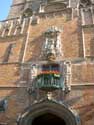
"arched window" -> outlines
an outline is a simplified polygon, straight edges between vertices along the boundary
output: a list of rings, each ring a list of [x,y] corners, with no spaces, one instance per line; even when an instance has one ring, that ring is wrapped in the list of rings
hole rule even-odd
[[[23,13],[23,16],[28,17],[32,16],[33,12],[31,8],[27,8]]]
[[[85,25],[89,25],[93,24],[93,11],[91,6],[92,4],[91,0],[80,0],[79,7],[81,11],[82,24]]]

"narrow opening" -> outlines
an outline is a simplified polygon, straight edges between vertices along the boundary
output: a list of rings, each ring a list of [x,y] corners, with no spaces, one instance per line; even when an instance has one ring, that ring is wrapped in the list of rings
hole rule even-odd
[[[66,125],[65,121],[59,117],[55,115],[48,113],[45,114],[40,116],[34,119],[32,125],[54,125],[52,124],[57,125]]]

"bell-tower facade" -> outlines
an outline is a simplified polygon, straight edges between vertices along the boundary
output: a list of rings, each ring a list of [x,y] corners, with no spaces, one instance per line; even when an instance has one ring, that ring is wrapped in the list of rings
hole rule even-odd
[[[4,20],[0,22],[0,125],[28,125],[47,124],[82,125],[93,125],[94,123],[94,71],[94,6],[94,0],[13,0],[8,17]]]

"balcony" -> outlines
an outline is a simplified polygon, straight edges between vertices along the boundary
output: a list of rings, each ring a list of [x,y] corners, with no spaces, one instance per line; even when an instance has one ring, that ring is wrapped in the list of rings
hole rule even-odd
[[[52,91],[58,89],[62,89],[64,87],[64,83],[62,78],[60,74],[58,73],[45,73],[38,75],[36,79],[35,86],[40,89],[46,91]]]
[[[22,84],[23,82],[25,83],[29,83],[28,86],[28,93],[31,94],[38,90],[48,91],[48,92],[56,90],[60,90],[61,89],[62,91],[66,91],[66,90],[70,91],[71,85],[71,66],[70,62],[49,62],[51,63],[46,62],[42,62],[40,63],[34,64],[30,65],[32,64],[25,66],[23,66],[21,72],[21,80]]]

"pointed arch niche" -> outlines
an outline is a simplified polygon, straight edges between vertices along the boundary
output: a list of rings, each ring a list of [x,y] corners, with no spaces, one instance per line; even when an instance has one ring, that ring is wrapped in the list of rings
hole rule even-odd
[[[38,103],[34,104],[23,112],[21,116],[20,116],[18,121],[18,125],[39,125],[37,124],[45,125],[43,124],[48,125],[49,123],[49,125],[53,124],[57,125],[55,124],[59,125],[57,124],[62,125],[81,125],[80,120],[77,114],[73,113],[73,111],[68,108],[68,107],[63,104],[57,103],[59,102],[48,100],[44,100],[46,101],[42,101]]]
[[[94,24],[94,15],[93,8],[91,0],[80,0],[79,5],[79,9],[80,7],[82,21],[82,25],[90,25]]]

